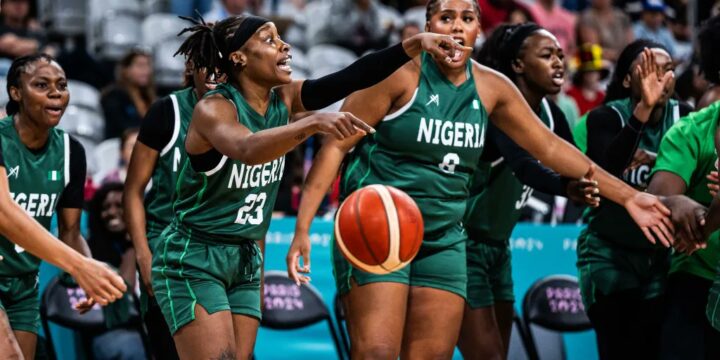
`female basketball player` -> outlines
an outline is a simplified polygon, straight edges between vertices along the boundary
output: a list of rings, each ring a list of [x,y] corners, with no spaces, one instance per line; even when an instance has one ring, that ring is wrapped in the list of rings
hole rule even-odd
[[[358,136],[325,144],[316,159],[306,183],[296,226],[296,235],[288,255],[288,273],[298,282],[309,281],[301,272],[308,270],[309,243],[308,228],[323,196],[336,175],[347,152],[354,147],[341,181],[344,195],[368,184],[379,183],[397,187],[412,196],[423,214],[425,229],[423,244],[415,260],[403,269],[387,275],[373,275],[356,270],[335,250],[335,277],[347,311],[353,358],[450,358],[457,340],[463,315],[467,281],[465,249],[466,236],[461,224],[468,196],[468,182],[477,164],[484,141],[484,129],[489,119],[500,129],[544,164],[571,178],[581,178],[590,168],[590,161],[543,125],[511,82],[493,70],[471,62],[466,54],[454,57],[452,62],[443,62],[429,54],[422,54],[376,86],[351,95],[342,108],[359,116],[371,126],[377,126],[379,132],[359,142]],[[477,4],[470,0],[431,0],[428,4],[426,30],[449,35],[463,44],[474,43],[479,31]],[[641,226],[647,226],[648,215],[659,220],[662,207],[656,198],[640,193],[598,168],[597,176],[603,196],[624,205],[633,213],[642,214]],[[656,232],[663,243],[669,243],[668,227],[661,225]],[[299,257],[303,257],[304,267],[299,267]]]
[[[84,150],[78,142],[56,127],[68,103],[69,97],[64,70],[48,55],[32,55],[16,59],[8,70],[7,89],[10,99],[7,105],[8,117],[0,121],[0,234],[0,338],[0,353],[3,357],[33,359],[40,320],[38,285],[38,272],[41,258],[69,272],[88,294],[89,300],[80,304],[85,308],[92,306],[94,300],[103,305],[121,297],[126,288],[121,278],[104,265],[81,255],[89,255],[88,247],[80,233],[80,217],[83,204],[83,190],[86,168]],[[57,213],[60,242],[49,233],[51,218]]]
[[[159,255],[153,259],[152,274],[153,291],[173,334],[178,353],[182,359],[250,357],[260,318],[260,283],[262,259],[255,241],[265,237],[284,167],[284,154],[313,134],[320,132],[342,139],[361,133],[374,131],[362,121],[347,113],[318,113],[288,124],[289,114],[323,108],[343,98],[353,91],[375,84],[425,49],[449,61],[470,49],[455,42],[452,37],[432,34],[419,34],[395,46],[363,58],[346,69],[317,80],[291,81],[290,47],[279,38],[274,24],[266,19],[251,16],[227,18],[211,28],[202,23],[188,29],[194,32],[180,50],[196,68],[217,69],[228,76],[228,83],[219,85],[196,104],[187,132],[185,146],[188,156],[179,175],[174,206],[175,218],[162,235],[164,242],[157,247]]]
[[[172,202],[178,173],[186,157],[183,144],[194,107],[207,91],[214,89],[217,85],[213,74],[208,75],[205,69],[195,67],[189,60],[186,64],[185,84],[189,86],[160,99],[151,106],[143,121],[128,169],[124,198],[125,214],[130,236],[133,242],[142,284],[141,308],[155,359],[177,359],[178,355],[166,323],[152,293],[151,274],[151,262],[162,232],[170,223],[173,217]],[[152,187],[146,196],[145,189],[152,178]]]
[[[662,302],[670,254],[668,249],[656,246],[645,241],[636,224],[632,222],[626,210],[612,203],[606,202],[586,214],[587,227],[578,238],[578,265],[582,295],[590,318],[596,331],[600,358],[605,359],[654,357],[658,355],[660,328],[662,316]],[[671,98],[674,87],[674,65],[670,56],[663,46],[647,40],[638,40],[627,46],[621,54],[607,92],[605,104],[589,113],[587,119],[587,155],[610,173],[623,178],[626,183],[640,190],[647,188],[649,172],[654,165],[661,138],[676,121],[691,110]],[[660,86],[657,79],[660,75],[670,79]]]
[[[458,345],[465,359],[497,359],[506,357],[512,323],[514,300],[509,239],[525,203],[535,189],[555,195],[566,196],[595,207],[600,200],[591,195],[597,190],[592,180],[571,181],[544,167],[490,123],[487,134],[491,141],[483,153],[484,160],[473,177],[468,205],[463,223],[468,234],[467,249],[467,264],[468,272],[467,301]],[[564,53],[553,34],[533,23],[520,25],[501,25],[493,31],[478,54],[478,62],[502,73],[516,84],[533,111],[555,134],[572,144],[572,135],[562,111],[545,96],[559,93],[564,81]],[[494,144],[500,150],[500,154],[492,150]]]

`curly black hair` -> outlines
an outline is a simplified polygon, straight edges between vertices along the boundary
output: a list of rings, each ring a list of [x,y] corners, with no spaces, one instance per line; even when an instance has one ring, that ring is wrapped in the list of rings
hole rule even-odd
[[[720,42],[720,14],[708,20],[702,27],[698,35],[699,48],[701,69],[706,79],[714,84],[720,84],[720,50],[719,46]]]

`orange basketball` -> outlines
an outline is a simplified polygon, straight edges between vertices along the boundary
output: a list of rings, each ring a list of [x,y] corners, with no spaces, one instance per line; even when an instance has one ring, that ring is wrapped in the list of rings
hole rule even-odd
[[[390,186],[380,185],[369,185],[354,192],[343,202],[337,212],[334,231],[336,242],[344,256],[355,267],[374,274],[386,274],[403,268],[416,256],[422,243],[424,226],[421,212],[412,198],[402,191]]]

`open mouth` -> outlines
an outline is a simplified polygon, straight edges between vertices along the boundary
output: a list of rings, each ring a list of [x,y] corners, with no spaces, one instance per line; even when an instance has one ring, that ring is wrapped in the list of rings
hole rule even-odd
[[[451,58],[453,62],[457,62],[461,61],[464,52],[463,51],[455,50],[455,52],[452,58]],[[453,37],[453,40],[462,46],[465,46],[465,39],[461,37]]]
[[[47,106],[46,108],[45,106],[45,111],[52,116],[56,116],[59,117],[62,113],[62,107],[60,106]]]
[[[559,86],[563,86],[563,85],[565,81],[564,72],[554,72],[552,76],[552,81],[554,85]]]
[[[277,62],[277,67],[282,71],[289,73],[293,72],[292,71],[291,65],[290,65],[292,61],[292,58],[289,54],[288,56]]]

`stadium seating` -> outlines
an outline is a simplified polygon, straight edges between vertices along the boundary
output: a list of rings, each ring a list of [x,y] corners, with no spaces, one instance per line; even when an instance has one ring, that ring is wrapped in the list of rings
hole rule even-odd
[[[88,5],[88,13],[86,33],[88,37],[88,46],[90,53],[97,54],[100,58],[110,60],[117,60],[130,50],[140,44],[142,39],[141,26],[143,15],[141,4],[136,0],[89,0]]]
[[[323,321],[327,322],[328,327],[333,339],[339,357],[343,355],[338,333],[333,324],[328,308],[317,290],[310,284],[298,286],[282,271],[269,271],[264,274],[264,294],[263,299],[264,305],[261,326],[272,329],[285,330],[300,329]]]
[[[85,21],[87,14],[86,0],[38,0],[38,10],[39,20],[49,33],[70,36],[82,35],[85,30]]]
[[[561,360],[566,358],[562,336],[562,332],[576,332],[590,330],[592,326],[585,312],[576,278],[568,275],[552,275],[538,280],[530,288],[525,295],[523,301],[523,318],[524,332],[528,339],[527,343],[531,360],[546,359]]]

